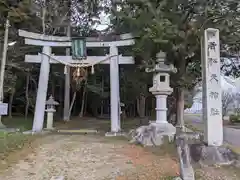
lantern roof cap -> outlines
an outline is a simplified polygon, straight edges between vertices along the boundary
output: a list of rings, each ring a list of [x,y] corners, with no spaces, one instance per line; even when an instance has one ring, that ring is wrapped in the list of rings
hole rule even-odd
[[[47,101],[46,100],[46,105],[59,105],[59,103],[58,102],[54,100],[53,96],[51,95]]]

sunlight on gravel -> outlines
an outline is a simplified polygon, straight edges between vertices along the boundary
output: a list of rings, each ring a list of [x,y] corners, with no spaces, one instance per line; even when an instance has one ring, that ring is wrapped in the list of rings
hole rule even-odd
[[[46,180],[51,179],[52,176],[65,176],[69,180],[78,180],[82,179],[91,180],[100,179],[110,175],[114,177],[118,175],[119,172],[131,168],[131,166],[125,162],[128,160],[122,155],[116,154],[114,153],[116,148],[121,148],[121,145],[116,144],[104,143],[98,142],[93,139],[86,136],[53,135],[46,137],[46,143],[37,148],[35,153],[28,155],[24,160],[20,160],[17,164],[12,167],[4,174],[0,175],[0,179],[11,180]]]
[[[145,151],[142,147],[131,145],[126,141],[120,140],[107,140],[103,137],[78,135],[52,135],[41,138],[41,139],[38,147],[24,158],[18,161],[18,163],[9,168],[6,172],[0,174],[0,179],[9,180],[50,180],[52,176],[64,176],[66,180],[80,180],[129,179],[137,180],[138,179],[144,180],[153,179],[158,179],[163,175],[176,175],[179,173],[177,163],[168,156],[161,157]]]

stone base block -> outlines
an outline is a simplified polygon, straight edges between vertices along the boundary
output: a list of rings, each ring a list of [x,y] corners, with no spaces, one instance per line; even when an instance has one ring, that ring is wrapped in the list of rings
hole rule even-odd
[[[169,142],[170,142],[174,140],[174,137],[176,133],[176,129],[172,124],[168,123],[159,123],[151,122],[150,125],[146,126],[142,126],[130,132],[130,137],[131,135],[132,139],[130,142],[135,143],[139,143],[143,145],[144,146],[159,146],[163,144],[164,143],[164,139],[166,136]]]
[[[66,134],[96,134],[99,132],[97,130],[91,129],[60,129],[55,132]]]
[[[181,133],[176,136],[176,141],[177,149],[179,149],[179,157],[185,160],[182,161],[184,165],[199,164],[203,166],[216,165],[237,165],[240,159],[238,154],[234,153],[232,150],[227,147],[223,146],[208,146],[204,143],[203,142],[203,136],[200,132],[200,134],[193,132],[184,132],[186,133]],[[184,151],[183,152],[185,151],[185,154],[180,152]],[[185,157],[181,157],[182,153],[184,156]]]
[[[50,131],[45,131],[37,132],[30,130],[28,131],[24,131],[23,134],[29,135],[33,135],[38,134],[42,135],[50,133]]]
[[[239,161],[239,155],[235,154],[232,150],[226,147],[222,146],[208,146],[202,143],[203,144],[190,144],[189,146],[192,163],[199,163],[199,164],[204,166],[213,165],[219,165],[217,166],[226,165],[234,165],[238,163]]]
[[[176,133],[176,129],[172,124],[168,123],[157,123],[153,122],[148,126],[155,128],[157,134],[167,136],[170,138],[169,141],[173,141],[174,137]]]
[[[105,135],[107,137],[113,137],[122,136],[126,136],[126,133],[124,132],[106,132]]]

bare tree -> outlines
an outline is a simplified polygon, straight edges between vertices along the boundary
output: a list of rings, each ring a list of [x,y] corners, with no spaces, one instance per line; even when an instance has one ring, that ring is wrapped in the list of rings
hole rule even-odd
[[[234,93],[223,91],[222,94],[222,114],[223,116],[227,115],[227,113],[230,107],[234,105],[235,99],[237,95]]]

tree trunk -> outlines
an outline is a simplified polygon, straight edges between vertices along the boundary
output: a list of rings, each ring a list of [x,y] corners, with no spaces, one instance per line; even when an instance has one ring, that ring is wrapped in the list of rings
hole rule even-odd
[[[70,67],[68,66],[64,67],[66,68],[65,81],[65,87],[64,104],[64,121],[69,121],[70,116],[68,116],[72,113],[69,112],[70,106]],[[70,37],[71,35],[71,27],[69,24],[67,31],[67,36]],[[69,56],[70,54],[70,48],[67,48],[66,51],[66,55]]]
[[[87,102],[88,98],[88,91],[86,91],[85,98],[85,102]],[[87,105],[85,105],[84,112],[83,111],[83,116],[86,114],[87,110]]]
[[[70,107],[69,112],[69,119],[71,117],[71,113],[74,105],[74,103],[76,99],[76,92],[77,94],[76,89],[73,95],[73,96]]]
[[[12,88],[9,100],[9,118],[12,118],[12,106],[15,92],[15,88]]]
[[[104,88],[104,79],[102,75],[101,89],[101,92],[103,98]],[[103,102],[104,102],[102,98],[101,103],[101,113],[100,111],[101,117],[103,117],[104,106]]]
[[[42,29],[44,35],[46,32],[45,20],[46,18],[46,0],[43,0],[42,14]]]
[[[83,92],[81,105],[81,109],[79,115],[79,117],[83,117],[84,109],[85,102],[85,98],[87,87],[87,80],[85,80]]]
[[[176,117],[177,119],[177,123],[183,131],[184,127],[184,89],[179,87],[177,91],[177,107],[176,105],[177,111]]]
[[[64,107],[63,106],[64,101],[63,98],[64,94],[63,93],[63,80],[60,80],[59,85],[59,94],[58,92],[59,96],[59,104],[60,102],[59,107],[59,114],[61,118],[62,116],[62,112]]]
[[[145,116],[145,109],[146,99],[144,95],[142,93],[137,99],[137,108],[138,114],[140,118],[144,118]]]
[[[152,104],[151,117],[155,117],[156,116],[156,112],[155,108],[156,104],[156,100],[154,96],[152,96],[151,102]]]
[[[173,92],[169,97],[168,95],[167,102],[167,107],[168,109],[167,114],[167,118],[168,122],[174,125],[175,127],[177,124],[176,112],[177,106],[176,108],[177,104],[177,87],[176,89],[175,87]]]
[[[226,116],[227,114],[227,107],[224,107],[223,105],[222,110],[222,117]]]
[[[136,115],[136,107],[137,109],[136,104],[134,101],[133,106],[133,114],[132,114],[134,118]]]
[[[29,102],[29,88],[30,78],[30,74],[28,73],[26,77],[26,85],[25,89],[26,87],[25,92],[25,97],[26,101],[25,110],[25,118],[26,120],[28,116]]]
[[[51,86],[51,94],[55,99],[55,84],[53,76],[52,75]]]

